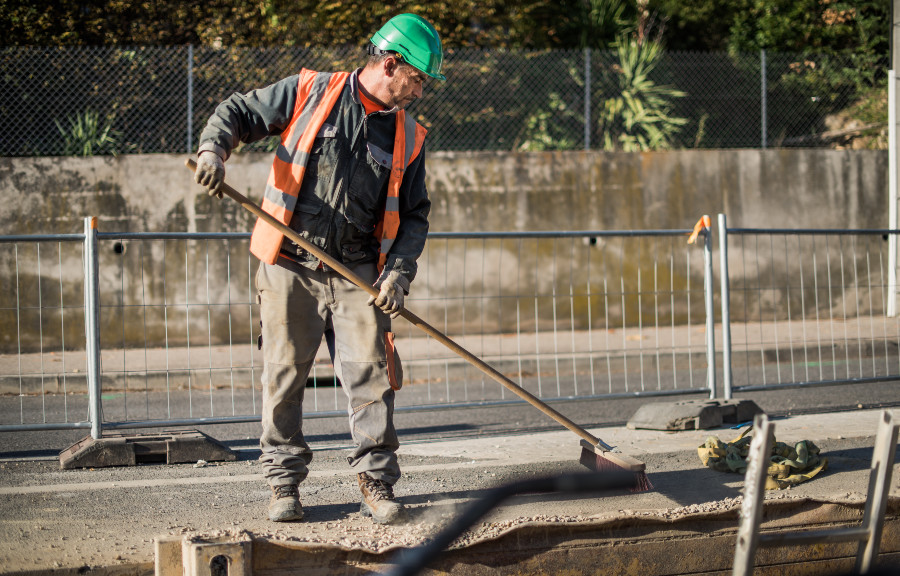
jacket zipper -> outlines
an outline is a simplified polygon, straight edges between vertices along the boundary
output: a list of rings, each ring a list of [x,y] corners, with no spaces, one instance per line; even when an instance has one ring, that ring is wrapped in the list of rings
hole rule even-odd
[[[346,192],[346,187],[348,187],[356,168],[356,164],[353,160],[353,153],[358,144],[360,132],[367,138],[367,115],[364,113],[360,122],[356,128],[350,144],[349,153],[350,158],[347,176],[347,180],[341,180],[336,194],[334,206],[334,211],[329,219],[325,237],[326,243],[331,236],[335,218],[335,213],[341,209]],[[335,245],[333,249],[339,252],[340,246]],[[336,245],[339,240],[335,238]]]

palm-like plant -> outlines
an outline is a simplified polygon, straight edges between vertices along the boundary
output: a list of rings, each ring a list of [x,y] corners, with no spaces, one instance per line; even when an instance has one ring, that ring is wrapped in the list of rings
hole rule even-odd
[[[112,117],[106,117],[102,122],[99,114],[89,110],[68,119],[68,127],[64,128],[58,121],[54,121],[63,139],[63,155],[78,156],[92,156],[96,154],[110,153],[116,155],[118,142],[120,134],[112,129]]]
[[[640,151],[666,149],[671,148],[673,138],[688,120],[670,115],[673,105],[671,100],[685,96],[684,92],[672,87],[658,85],[648,77],[659,61],[662,54],[662,48],[658,42],[645,40],[641,42],[633,39],[621,38],[617,46],[618,65],[613,67],[619,89],[617,94],[605,100],[599,122],[599,126],[603,139],[603,147],[607,150]]]

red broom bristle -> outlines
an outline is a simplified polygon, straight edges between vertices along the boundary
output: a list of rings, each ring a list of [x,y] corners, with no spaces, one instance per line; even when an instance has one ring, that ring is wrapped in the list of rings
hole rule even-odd
[[[580,459],[580,463],[590,469],[600,473],[607,472],[618,472],[627,471],[626,469],[609,460],[602,455],[588,450],[583,450]],[[654,488],[645,471],[634,471],[634,483],[628,490],[634,493],[648,491]]]
[[[632,492],[642,492],[652,490],[653,486],[648,477],[646,472],[634,472],[635,480],[635,485],[629,490]]]

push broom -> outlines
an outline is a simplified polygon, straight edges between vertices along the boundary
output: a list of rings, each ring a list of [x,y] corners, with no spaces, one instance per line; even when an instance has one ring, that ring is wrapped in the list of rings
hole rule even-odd
[[[567,418],[433,327],[405,307],[400,310],[401,316],[487,375],[542,412],[580,437],[582,449],[580,464],[598,472],[627,470],[634,474],[633,492],[647,491],[652,488],[645,471],[645,463],[616,451],[610,446]],[[354,272],[263,210],[228,184],[224,182],[220,190],[247,210],[261,219],[371,296],[378,297],[380,291],[364,280]],[[197,165],[193,159],[187,159],[185,163],[190,170],[196,171]]]

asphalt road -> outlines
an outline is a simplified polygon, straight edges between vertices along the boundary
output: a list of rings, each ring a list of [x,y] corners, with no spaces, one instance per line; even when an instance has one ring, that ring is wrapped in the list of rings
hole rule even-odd
[[[458,438],[471,438],[561,430],[561,426],[532,406],[523,404],[431,411],[397,412],[395,420],[401,440],[414,442]],[[768,390],[735,394],[735,399],[751,399],[771,417],[893,407],[900,406],[900,382],[882,382]],[[644,397],[589,400],[553,403],[554,408],[584,428],[623,427],[641,405],[650,402],[669,402],[681,399],[703,399],[701,395],[695,395],[661,398]],[[10,432],[0,433],[0,460],[16,460],[55,459],[61,451],[88,434],[88,430],[73,430]],[[258,454],[259,422],[194,427],[242,453],[242,458],[255,458],[254,452]],[[304,430],[307,440],[314,450],[346,445],[350,440],[346,417],[308,418]],[[14,422],[19,399],[8,396],[0,399],[0,421]],[[151,407],[147,408],[151,413],[163,410],[173,399],[160,395],[150,395]],[[43,399],[50,407],[62,401],[60,397]],[[70,408],[79,401],[76,396],[65,399]]]

